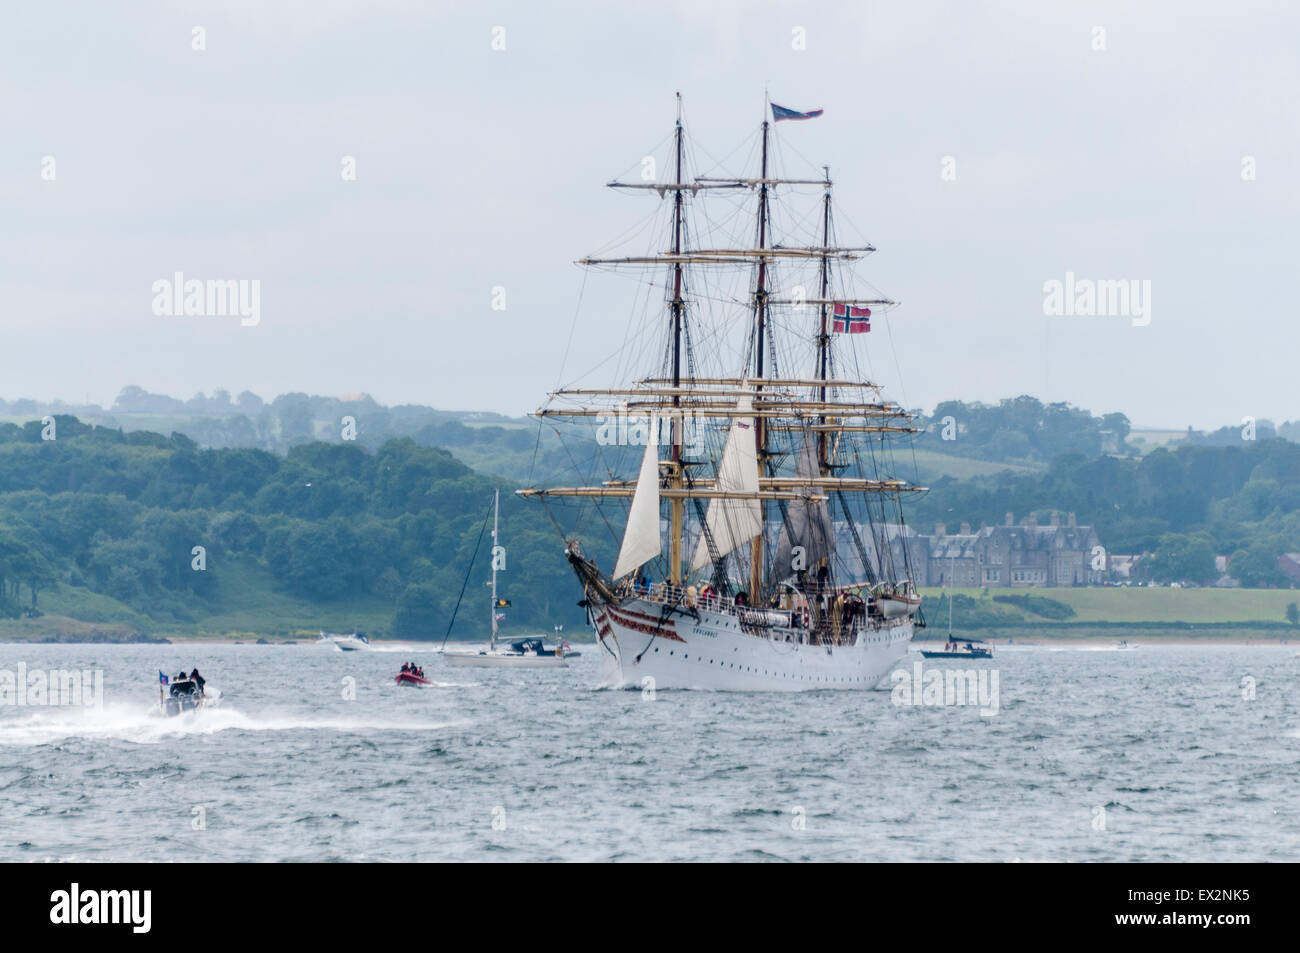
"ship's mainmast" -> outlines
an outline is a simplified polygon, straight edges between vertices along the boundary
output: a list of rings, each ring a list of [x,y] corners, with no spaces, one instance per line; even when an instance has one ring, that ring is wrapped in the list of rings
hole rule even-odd
[[[684,422],[681,416],[681,343],[684,306],[683,287],[682,235],[684,191],[681,187],[683,183],[683,131],[681,117],[681,96],[678,92],[675,136],[676,166],[674,198],[673,250],[675,260],[673,267],[673,295],[670,308],[672,319],[672,382],[674,393],[672,400],[673,413],[670,419],[670,464],[668,468],[668,487],[679,491],[683,485],[682,451]],[[676,586],[682,579],[682,547],[684,499],[674,497],[669,500],[670,524],[668,582]]]
[[[766,283],[767,259],[761,254],[767,247],[768,200],[768,162],[769,122],[765,119],[762,125],[762,152],[758,200],[758,249],[760,253],[754,295],[756,358],[755,362],[756,376],[760,381],[765,375],[764,365],[767,298]],[[750,593],[756,600],[763,584],[765,534],[761,532],[751,541]],[[756,418],[754,422],[759,473],[763,476],[767,475],[767,431],[764,419]],[[758,503],[762,517],[761,523],[766,527],[766,507],[763,500]]]

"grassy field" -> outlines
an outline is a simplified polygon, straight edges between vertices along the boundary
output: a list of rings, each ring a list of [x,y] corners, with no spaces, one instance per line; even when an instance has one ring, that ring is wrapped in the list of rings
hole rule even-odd
[[[0,619],[0,639],[93,638],[125,639],[137,634],[155,638],[199,638],[255,640],[259,638],[315,638],[319,630],[338,632],[362,631],[381,637],[392,627],[392,600],[369,596],[328,605],[314,604],[274,589],[268,571],[253,562],[240,562],[223,567],[220,590],[210,602],[195,605],[193,619],[181,622],[152,618],[109,597],[66,584],[41,595],[39,619]],[[1154,637],[1218,631],[1220,637],[1287,636],[1286,606],[1293,602],[1300,604],[1300,590],[1127,588],[1101,587],[1097,588],[989,589],[956,588],[953,592],[972,598],[983,613],[996,613],[1005,625],[989,623],[978,630],[986,634],[1005,634],[1019,639],[1030,632],[1072,638],[1118,638],[1119,626]],[[1075,614],[1059,622],[1016,605],[993,601],[993,595],[1027,595],[1068,605]],[[923,606],[933,635],[947,629],[946,589],[925,589]],[[535,631],[527,619],[511,619],[519,631]],[[973,635],[977,628],[963,623],[958,612],[957,625]],[[574,631],[569,637],[580,640],[588,634]],[[441,631],[428,636],[440,640]]]
[[[1074,609],[1075,615],[1068,621],[1073,624],[1090,622],[1111,623],[1168,623],[1215,624],[1251,622],[1286,623],[1286,606],[1290,603],[1300,604],[1300,591],[1285,589],[1177,589],[1158,587],[1099,587],[1089,588],[989,589],[987,597],[981,589],[957,588],[953,590],[1014,615],[1027,622],[1045,622],[1042,617],[1014,606],[992,601],[992,595],[1029,594],[1063,603]],[[933,624],[945,620],[945,589],[926,589],[924,606]]]
[[[276,590],[267,571],[251,562],[237,562],[223,566],[219,590],[211,603],[195,603],[193,621],[181,622],[153,619],[116,600],[80,587],[61,585],[58,590],[42,593],[39,605],[44,614],[36,619],[0,619],[0,639],[39,639],[49,637],[90,637],[97,633],[116,638],[137,633],[151,637],[174,638],[254,639],[279,637],[316,638],[319,631],[384,633],[390,628],[393,614],[393,601],[377,597],[365,597],[327,606],[302,600]]]
[[[1141,443],[1148,450],[1163,446],[1169,446],[1186,438],[1187,434],[1185,430],[1152,430],[1134,429],[1126,441],[1131,444]]]
[[[991,475],[999,472],[1010,471],[1021,474],[1039,472],[1046,468],[1014,463],[993,462],[921,449],[915,449],[916,468],[922,480],[933,479],[938,476],[948,476],[961,479]],[[894,458],[901,469],[910,470],[912,454],[900,446]]]

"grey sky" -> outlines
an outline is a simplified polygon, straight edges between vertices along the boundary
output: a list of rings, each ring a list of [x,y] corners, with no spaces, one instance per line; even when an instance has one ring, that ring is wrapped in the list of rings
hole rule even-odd
[[[765,87],[776,102],[826,115],[779,131],[802,156],[832,165],[842,211],[880,250],[861,267],[871,283],[904,303],[889,319],[898,368],[882,325],[872,332],[873,364],[895,397],[928,409],[941,399],[993,400],[1022,393],[1127,414],[1139,424],[1216,426],[1252,416],[1300,419],[1294,303],[1288,295],[1300,220],[1300,133],[1292,103],[1300,82],[1300,15],[1292,4],[953,3],[384,4],[380,3],[6,4],[0,34],[0,397],[108,401],[128,382],[182,397],[216,389],[339,394],[365,390],[384,402],[520,413],[534,408],[557,379],[583,276],[571,260],[605,245],[648,210],[601,187],[669,135],[678,88],[696,141],[714,157],[731,152],[760,122]],[[155,317],[150,285],[178,270],[192,278],[260,279],[262,323],[247,329],[235,318]],[[1080,278],[1150,280],[1152,319],[1044,317],[1043,283],[1071,271]],[[591,366],[623,340],[617,295],[604,315],[586,314],[568,368]],[[357,181],[341,179],[342,156],[356,156]],[[495,285],[507,288],[507,311],[490,310]],[[492,27],[506,28],[506,51],[491,50]],[[206,51],[191,49],[192,26],[206,29]],[[943,156],[956,158],[956,180],[940,178]],[[1242,157],[1255,157],[1257,180],[1242,180]],[[42,180],[42,157],[55,157],[57,179]],[[793,28],[806,30],[807,49],[792,50]],[[1095,26],[1105,28],[1105,51],[1093,51]]]

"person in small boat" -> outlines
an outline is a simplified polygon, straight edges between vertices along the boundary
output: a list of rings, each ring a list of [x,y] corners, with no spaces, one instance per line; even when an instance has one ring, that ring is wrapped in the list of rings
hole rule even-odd
[[[200,695],[204,693],[205,680],[200,674],[196,667],[191,673],[190,677],[194,682]]]
[[[409,672],[409,663],[403,663],[400,670],[401,674],[405,674]]]

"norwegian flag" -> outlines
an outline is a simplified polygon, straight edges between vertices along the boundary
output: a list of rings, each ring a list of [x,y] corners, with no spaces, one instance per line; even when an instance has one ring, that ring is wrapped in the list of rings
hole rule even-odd
[[[843,302],[836,302],[833,306],[833,333],[866,333],[871,330],[870,321],[871,312],[869,307],[856,307]]]

